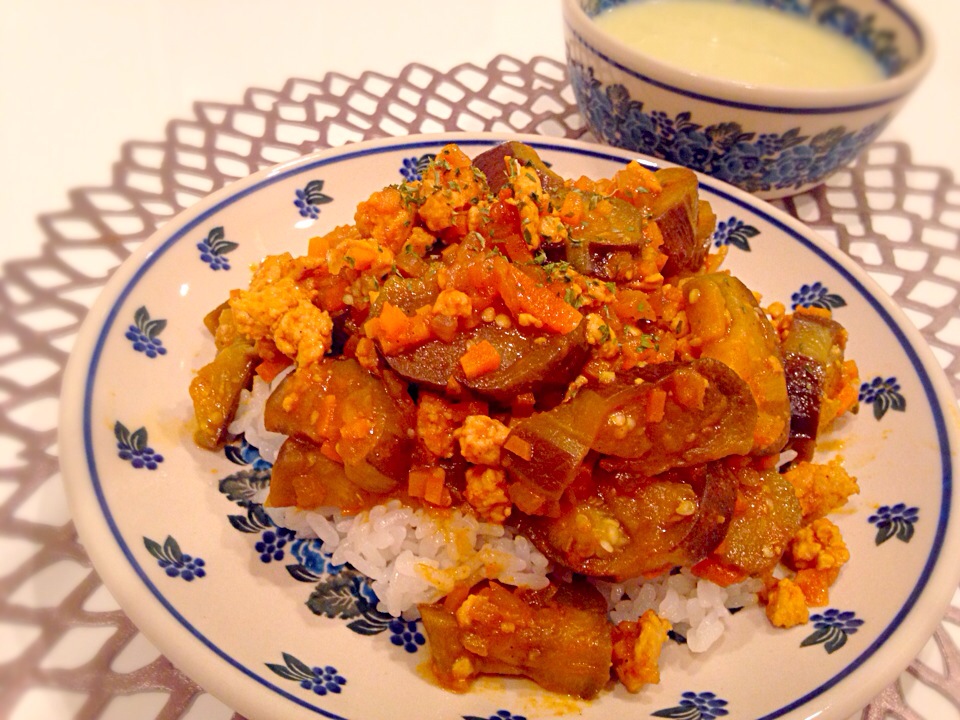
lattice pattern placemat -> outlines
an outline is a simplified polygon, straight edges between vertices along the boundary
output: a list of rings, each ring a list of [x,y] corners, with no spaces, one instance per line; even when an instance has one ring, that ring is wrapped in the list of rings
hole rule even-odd
[[[431,131],[487,130],[575,137],[586,135],[561,63],[545,57],[524,61],[501,55],[484,67],[464,65],[445,72],[414,63],[395,78],[368,71],[355,79],[332,72],[320,80],[292,79],[280,90],[251,88],[238,104],[197,102],[194,118],[170,121],[162,141],[125,143],[108,186],[72,190],[68,209],[40,217],[46,240],[39,257],[10,262],[3,268],[0,305],[0,718],[32,719],[53,693],[63,709],[62,718],[238,719],[151,649],[106,592],[77,539],[64,500],[58,471],[56,413],[61,375],[72,340],[87,310],[112,270],[165,220],[213,190],[261,168],[316,149],[371,138]],[[859,260],[911,315],[960,393],[960,310],[956,307],[960,280],[960,189],[947,169],[913,165],[907,145],[881,141],[857,163],[814,192],[778,203]],[[863,712],[864,719],[927,720],[904,697],[929,691],[960,710],[960,652],[946,625],[960,625],[960,607],[954,607],[922,656]]]

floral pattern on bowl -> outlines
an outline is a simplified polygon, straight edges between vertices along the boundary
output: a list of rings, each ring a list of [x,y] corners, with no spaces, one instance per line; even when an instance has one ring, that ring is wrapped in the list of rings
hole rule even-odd
[[[921,19],[895,0],[757,0],[775,11],[805,17],[867,50],[881,68],[881,78],[874,82],[842,89],[777,87],[716,78],[651,57],[604,32],[592,19],[599,13],[628,0],[562,0],[566,56],[573,92],[588,130],[602,142],[697,169],[766,199],[786,197],[813,187],[852,160],[882,132],[929,70],[933,60],[932,43]]]
[[[645,109],[645,103],[632,97],[626,86],[620,83],[604,84],[594,76],[594,69],[574,61],[569,64],[572,86],[593,133],[605,143],[650,155],[709,174],[751,192],[794,191],[819,183],[836,170],[852,160],[877,137],[890,120],[884,117],[857,131],[848,131],[844,125],[833,126],[812,136],[803,135],[799,125],[777,135],[752,133],[734,121],[714,123],[699,118],[693,110],[686,110],[670,115],[654,108]]]

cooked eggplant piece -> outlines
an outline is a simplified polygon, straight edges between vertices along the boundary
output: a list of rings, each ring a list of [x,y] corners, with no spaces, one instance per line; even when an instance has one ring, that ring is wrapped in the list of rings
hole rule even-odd
[[[648,221],[644,211],[619,198],[604,197],[583,191],[585,212],[579,224],[570,228],[570,237],[566,245],[566,260],[580,273],[605,280],[626,281],[633,280],[632,272],[643,248],[649,241],[643,230]],[[569,192],[582,192],[577,189]]]
[[[492,194],[496,195],[502,187],[509,182],[509,172],[505,161],[506,157],[512,157],[524,164],[535,169],[544,189],[551,193],[563,187],[564,180],[543,161],[532,147],[517,141],[508,141],[482,152],[473,159],[473,165],[486,176],[488,186]]]
[[[288,374],[271,394],[266,403],[264,411],[264,421],[266,429],[289,436],[309,440],[320,445],[331,436],[325,424],[317,421],[321,418],[329,418],[332,423],[332,414],[335,407],[335,396],[328,399],[329,371],[332,360],[298,369]]]
[[[203,321],[204,325],[211,335],[215,336],[219,327],[223,313],[229,309],[229,301],[224,301],[204,316]]]
[[[521,515],[517,520],[518,527],[544,555],[559,565],[588,576],[620,580],[641,575],[649,576],[665,572],[676,566],[693,564],[707,556],[723,539],[732,517],[736,498],[737,477],[725,463],[715,462],[693,468],[669,472],[653,478],[624,474],[602,475],[596,478],[592,493],[563,509],[557,517]]]
[[[809,314],[794,314],[789,331],[782,346],[784,356],[787,387],[792,412],[790,430],[790,447],[798,453],[795,461],[811,460],[821,423],[821,409],[829,388],[838,381],[843,363],[846,338],[846,332],[840,324],[830,318]]]
[[[268,430],[307,440],[319,445],[329,443],[329,448],[342,459],[347,478],[366,492],[381,494],[389,492],[407,480],[413,446],[412,431],[415,425],[414,408],[399,402],[389,391],[389,385],[368,373],[353,359],[329,359],[309,367],[299,369],[286,377],[268,399],[263,420]]]
[[[750,387],[758,408],[758,421],[755,429],[753,455],[778,454],[788,439],[791,411],[778,336],[751,291],[738,279],[722,272],[690,277],[682,285],[687,301],[686,314],[691,326],[691,333],[700,340],[701,356],[717,359],[733,369]]]
[[[425,305],[432,305],[438,297],[440,289],[436,279],[436,270],[433,269],[420,277],[403,278],[396,276],[391,276],[384,281],[383,285],[370,309],[371,315],[377,315],[382,308],[384,303],[388,302],[408,314],[412,314]]]
[[[786,355],[785,360],[785,371],[792,412],[788,447],[796,452],[795,462],[812,459],[814,455],[821,403],[823,394],[823,369],[804,355]]]
[[[569,485],[573,482],[611,407],[610,401],[594,391],[586,389],[580,391],[572,401],[560,404],[553,409],[533,414],[512,426],[506,447],[519,445],[527,449],[523,455],[507,452],[501,461],[513,481],[522,483],[541,497],[550,500],[558,500]]]
[[[651,215],[657,223],[664,241],[662,249],[669,259],[661,272],[666,277],[697,271],[702,265],[708,249],[715,219],[710,211],[699,201],[697,177],[693,171],[685,168],[661,168],[655,174],[663,189],[651,205]],[[699,217],[704,210],[704,218]]]
[[[802,510],[794,488],[784,476],[775,470],[759,472],[750,468],[742,468],[737,471],[739,486],[735,515],[723,540],[710,557],[728,568],[737,569],[743,577],[761,574],[774,568],[779,561],[789,541],[798,531],[802,522]]]
[[[624,384],[581,389],[573,399],[514,423],[502,463],[513,481],[522,483],[546,500],[557,501],[576,477],[589,451],[600,454],[599,467],[612,472],[625,472],[649,477],[673,468],[698,465],[730,455],[748,454],[752,447],[757,411],[749,386],[730,369],[715,359],[701,359],[691,364],[669,363],[651,366],[635,374],[639,384]],[[522,456],[509,449],[518,446],[526,450]]]
[[[189,388],[197,424],[194,434],[194,440],[198,446],[208,449],[216,449],[226,440],[229,426],[235,416],[239,403],[241,391],[249,386],[259,358],[252,344],[245,342],[237,341],[219,350],[213,361],[201,368],[191,382]]]
[[[612,391],[609,413],[591,448],[605,456],[601,461],[602,468],[654,475],[675,467],[695,466],[728,455],[748,455],[753,445],[754,429],[757,421],[757,408],[748,384],[720,360],[702,358],[689,364],[665,363],[642,367],[625,378],[639,381]],[[611,393],[609,385],[603,392]]]
[[[436,390],[443,390],[453,380],[489,398],[505,401],[525,392],[533,392],[545,387],[561,387],[574,377],[587,356],[589,350],[583,324],[565,335],[517,326],[503,327],[495,323],[483,323],[475,327],[454,332],[449,340],[439,338],[427,340],[405,351],[385,353],[385,360],[392,369],[406,379]],[[434,276],[430,274],[424,278],[404,279],[393,277],[387,280],[371,309],[371,316],[376,317],[386,301],[411,315],[421,308],[434,302],[440,291]],[[469,347],[484,340],[493,345],[500,357],[500,368],[472,379],[464,374],[460,360]]]
[[[374,505],[377,501],[378,496],[365,491],[347,477],[344,466],[325,455],[320,445],[300,438],[289,437],[284,442],[272,467],[269,491],[266,505],[272,507],[296,507],[307,510],[323,506],[336,507],[347,513],[354,513]]]
[[[450,689],[464,691],[478,674],[524,675],[549,690],[582,698],[595,697],[609,683],[612,660],[611,627],[606,618],[606,602],[597,590],[583,581],[537,590],[511,589],[494,582],[473,590],[456,610],[440,605],[422,605],[420,610],[431,649],[433,670],[440,683]]]
[[[386,356],[386,363],[401,376],[424,387],[442,391],[449,385],[451,379],[484,397],[497,401],[508,403],[518,395],[565,387],[576,375],[590,352],[586,342],[584,322],[573,332],[563,335],[528,330],[514,326],[503,328],[494,323],[484,323],[471,330],[461,332],[449,343],[439,340],[431,340],[403,353]],[[492,344],[500,355],[500,369],[469,379],[460,364],[460,359],[471,345],[484,340]]]

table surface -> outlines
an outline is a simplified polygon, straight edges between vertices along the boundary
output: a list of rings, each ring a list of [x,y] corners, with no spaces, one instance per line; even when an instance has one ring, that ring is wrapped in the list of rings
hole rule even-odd
[[[408,78],[414,66],[438,76],[469,65],[481,76],[505,72],[498,59],[533,73],[540,58],[554,79],[563,59],[562,24],[558,0],[488,0],[480,5],[439,1],[400,4],[363,0],[340,4],[298,0],[270,4],[253,0],[170,0],[133,3],[109,0],[68,3],[55,0],[3,0],[0,11],[0,160],[13,178],[0,194],[0,214],[5,232],[0,242],[0,310],[14,308],[6,317],[0,311],[0,719],[29,720],[36,718],[231,718],[234,712],[192,685],[132,627],[91,570],[75,537],[56,465],[56,391],[62,357],[30,358],[17,348],[34,340],[19,309],[38,299],[20,296],[61,254],[66,239],[99,249],[105,227],[83,228],[82,205],[96,189],[115,190],[140,163],[138,152],[171,153],[177,128],[196,126],[211,108],[228,114],[255,107],[258,93],[294,102],[298,81],[329,90],[337,82],[350,90],[373,78],[386,85]],[[953,274],[938,279],[955,293],[947,304],[890,290],[921,327],[945,367],[955,374],[960,321],[956,306],[960,190],[953,177],[960,168],[960,136],[954,128],[960,107],[960,44],[953,43],[952,30],[960,25],[960,4],[935,0],[912,0],[933,29],[938,55],[929,77],[877,142],[878,152],[820,194],[786,207],[851,251],[850,223],[842,211],[845,198],[869,205],[871,167],[906,168],[904,187],[920,183],[935,208],[911,226],[914,232],[933,230],[953,239],[941,256],[953,259]],[[870,720],[887,716],[926,720],[960,716],[960,681],[953,676],[949,635],[960,611],[955,609],[913,667],[862,714]],[[130,247],[109,257],[72,255],[78,274],[70,279],[77,303],[88,307],[109,271]],[[31,364],[30,387],[8,383],[14,364]],[[882,245],[880,269],[900,257],[883,244],[899,240],[867,238]],[[915,282],[925,271],[902,264],[893,275]],[[913,212],[901,192],[885,214]],[[65,331],[53,341],[58,353],[67,353],[72,335]],[[111,684],[91,669],[108,657]],[[870,218],[870,207],[850,207],[846,215]],[[76,628],[60,616],[71,613],[88,621]],[[114,229],[118,237],[137,238],[137,229]],[[56,576],[37,569],[58,563]]]

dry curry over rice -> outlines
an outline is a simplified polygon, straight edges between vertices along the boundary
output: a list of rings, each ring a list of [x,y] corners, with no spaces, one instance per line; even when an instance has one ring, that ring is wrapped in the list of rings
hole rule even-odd
[[[763,581],[760,599],[772,624],[787,627],[808,621],[808,607],[826,604],[830,587],[849,555],[838,528],[826,517],[859,489],[840,462],[814,463],[816,439],[857,404],[857,368],[844,354],[846,331],[825,311],[761,307],[753,292],[722,267],[723,252],[709,252],[715,217],[688,169],[651,170],[631,161],[609,179],[561,178],[529,146],[510,141],[470,159],[455,143],[442,148],[418,181],[383,187],[358,205],[353,222],[310,240],[305,256],[283,253],[263,259],[249,282],[205,318],[217,352],[191,383],[198,445],[213,450],[227,441],[242,392],[257,379],[277,383],[262,412],[267,429],[286,436],[274,463],[266,507],[335,508],[349,516],[392,501],[442,515],[461,511],[525,537],[550,561],[549,585],[536,588],[509,586],[481,562],[445,589],[442,599],[418,607],[430,644],[434,672],[444,687],[464,691],[479,674],[523,675],[552,690],[589,699],[616,679],[633,692],[659,680],[658,658],[672,625],[650,609],[635,620],[614,622],[594,582],[660,577],[679,568],[724,587],[756,577]]]

